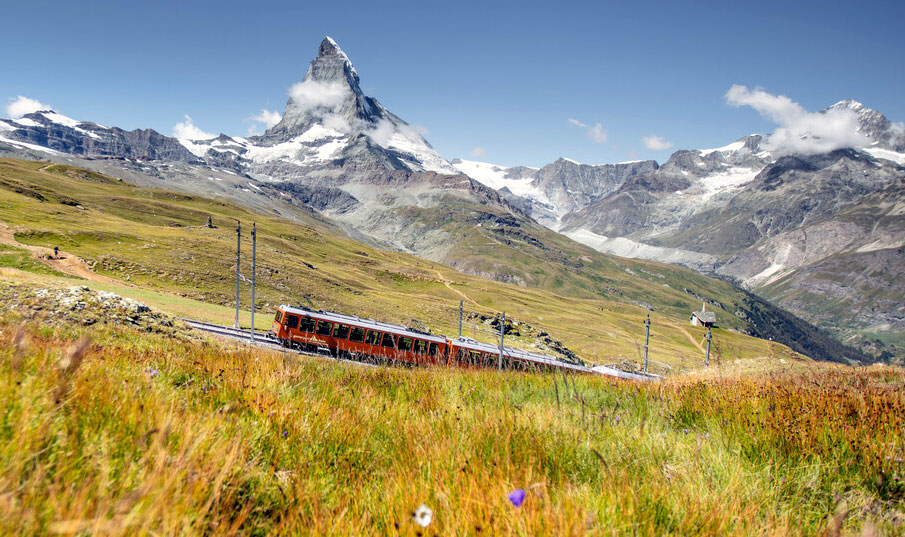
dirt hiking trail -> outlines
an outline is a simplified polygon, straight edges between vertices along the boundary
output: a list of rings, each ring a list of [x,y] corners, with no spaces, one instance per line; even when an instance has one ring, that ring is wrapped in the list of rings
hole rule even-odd
[[[77,256],[60,250],[58,257],[54,257],[52,248],[28,245],[20,243],[15,239],[13,230],[4,222],[0,221],[0,243],[24,249],[30,252],[35,259],[59,272],[97,282],[120,285],[125,285],[125,282],[95,273],[89,267],[85,261]]]

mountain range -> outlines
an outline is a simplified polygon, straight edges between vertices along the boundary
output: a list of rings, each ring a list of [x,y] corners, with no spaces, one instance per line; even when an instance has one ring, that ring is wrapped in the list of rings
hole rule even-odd
[[[867,145],[806,154],[786,152],[770,144],[769,135],[750,135],[717,149],[676,151],[662,166],[653,160],[588,166],[564,158],[538,169],[499,166],[464,160],[452,161],[459,170],[501,190],[509,200],[552,229],[603,252],[685,265],[707,273],[726,277],[814,323],[835,332],[840,339],[857,344],[874,353],[882,353],[883,341],[901,349],[905,327],[905,287],[900,283],[905,272],[905,197],[905,128],[854,100],[844,100],[820,112],[853,114]]]
[[[199,140],[170,137],[151,130],[128,131],[72,119],[51,110],[39,110],[21,117],[0,120],[0,156],[65,162],[110,174],[133,183],[219,197],[308,223],[312,216],[360,241],[404,251],[491,279],[589,297],[605,293],[624,293],[635,303],[646,304],[644,297],[609,285],[602,266],[620,261],[603,253],[682,265],[733,282],[811,322],[876,358],[902,354],[905,346],[905,288],[901,282],[905,236],[905,128],[853,100],[840,101],[823,113],[853,114],[867,145],[806,154],[784,151],[767,135],[750,135],[717,149],[676,151],[663,165],[651,160],[589,166],[563,158],[540,168],[508,167],[459,159],[448,161],[436,152],[418,131],[361,91],[358,72],[335,41],[324,38],[302,81],[292,86],[282,118],[261,136],[225,136]],[[726,307],[731,317],[748,319],[752,311]]]

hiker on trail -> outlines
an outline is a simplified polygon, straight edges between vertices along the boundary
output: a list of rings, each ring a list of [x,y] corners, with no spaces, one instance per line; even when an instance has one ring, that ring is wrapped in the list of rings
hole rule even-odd
[[[58,258],[59,254],[59,250],[58,246],[55,246],[54,249],[54,257],[55,259]]]

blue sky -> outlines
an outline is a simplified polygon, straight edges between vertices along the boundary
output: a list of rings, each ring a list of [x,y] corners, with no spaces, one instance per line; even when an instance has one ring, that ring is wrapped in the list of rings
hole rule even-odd
[[[126,128],[153,128],[168,135],[187,113],[203,131],[244,136],[261,109],[283,111],[289,87],[303,76],[324,34],[334,37],[351,58],[361,77],[363,89],[405,120],[427,130],[426,137],[445,158],[463,157],[509,165],[541,165],[563,156],[591,164],[652,157],[662,163],[674,149],[718,147],[752,132],[770,132],[777,127],[751,107],[728,106],[724,96],[734,83],[787,96],[811,112],[852,97],[898,121],[905,121],[905,41],[901,34],[905,2],[723,2],[557,2],[549,3],[505,2],[394,3],[364,2],[17,2],[4,4],[0,41],[0,100],[22,95],[38,100],[73,118]],[[648,149],[642,139],[653,135],[672,145],[664,149]]]

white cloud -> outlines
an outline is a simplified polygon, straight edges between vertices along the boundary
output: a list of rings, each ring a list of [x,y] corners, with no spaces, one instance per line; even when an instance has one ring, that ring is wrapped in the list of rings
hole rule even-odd
[[[199,140],[216,138],[217,135],[208,133],[202,130],[193,124],[192,118],[186,114],[184,122],[176,123],[173,128],[173,137],[192,140]]]
[[[377,123],[370,128],[364,131],[374,142],[383,147],[385,147],[389,145],[390,140],[396,132],[396,128],[391,121],[384,119],[380,119]]]
[[[605,143],[608,139],[608,134],[600,122],[596,123],[592,126],[586,124],[574,118],[568,118],[568,122],[573,125],[585,129],[586,135],[593,141],[600,144]]]
[[[333,108],[339,105],[349,94],[348,85],[339,81],[324,82],[312,80],[308,80],[294,84],[289,91],[290,98],[294,101],[296,105],[304,110],[308,110],[316,108]]]
[[[481,147],[474,147],[471,151],[471,155],[477,157],[482,157],[486,156],[486,152],[485,148]]]
[[[265,130],[271,128],[277,124],[282,118],[281,114],[276,111],[270,111],[265,109],[261,109],[259,114],[249,117],[248,120],[252,122],[247,131],[249,136],[254,136],[259,134],[259,124],[263,124]]]
[[[50,105],[42,103],[39,101],[19,95],[16,99],[10,98],[6,108],[6,113],[9,118],[16,119],[28,114],[39,111],[53,109]]]
[[[788,154],[810,154],[823,153],[846,147],[864,147],[871,143],[870,138],[858,132],[858,115],[850,109],[832,109],[822,112],[813,113],[806,110],[799,104],[784,95],[773,95],[760,88],[750,90],[745,86],[735,84],[725,94],[725,101],[732,106],[751,106],[763,116],[780,126],[765,139],[764,148],[777,156]]]
[[[279,112],[262,109],[259,114],[251,117],[250,119],[255,122],[264,124],[269,129],[276,125],[283,118]]]
[[[651,136],[646,136],[641,139],[646,148],[650,150],[660,151],[665,150],[671,148],[674,144],[670,142],[659,136],[653,135],[649,135]]]

